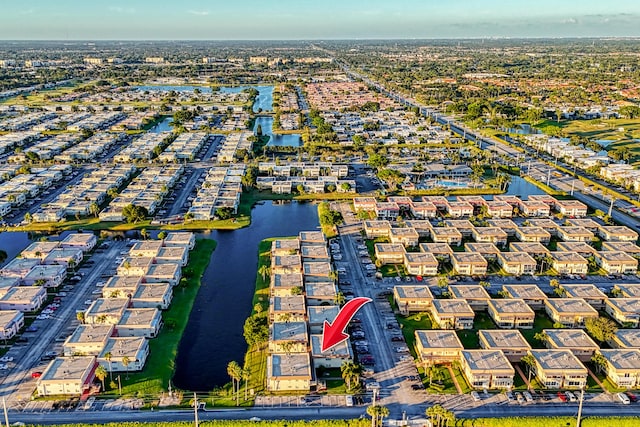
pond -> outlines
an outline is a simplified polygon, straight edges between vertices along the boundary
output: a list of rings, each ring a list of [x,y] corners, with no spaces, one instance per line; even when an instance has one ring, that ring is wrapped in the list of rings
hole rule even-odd
[[[256,132],[258,126],[260,126],[264,135],[268,135],[271,137],[266,146],[285,146],[298,147],[302,146],[302,140],[300,134],[273,134],[272,130],[273,124],[273,118],[270,116],[258,116],[255,121],[253,131]]]
[[[255,206],[251,213],[253,221],[249,227],[231,231],[212,231],[198,236],[217,240],[217,245],[205,274],[178,350],[174,383],[178,388],[194,391],[206,391],[228,383],[227,364],[234,359],[242,366],[247,346],[243,336],[243,324],[251,312],[257,272],[258,245],[262,239],[297,235],[300,231],[318,229],[317,205],[310,203],[287,202],[283,204],[275,202],[267,202]]]

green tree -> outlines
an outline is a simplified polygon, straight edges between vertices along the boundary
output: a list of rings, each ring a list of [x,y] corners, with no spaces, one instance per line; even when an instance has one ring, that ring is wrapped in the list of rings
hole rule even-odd
[[[375,405],[375,401],[371,406],[367,407],[366,411],[368,415],[372,417],[372,427],[378,427],[382,426],[383,420],[385,418],[389,415],[389,411],[387,407],[379,405]]]
[[[253,345],[266,342],[269,336],[267,317],[264,312],[260,314],[260,315],[249,316],[245,322],[243,335],[248,345]]]
[[[379,169],[383,168],[388,165],[390,161],[389,160],[388,158],[380,154],[373,154],[368,158],[367,163],[368,165],[375,169]]]
[[[585,320],[585,328],[588,333],[596,340],[601,343],[609,340],[614,336],[618,329],[614,321],[604,317],[600,316],[596,318],[589,318]]]
[[[262,278],[263,282],[266,281],[266,277],[270,274],[270,269],[266,264],[262,264],[258,270],[258,274],[260,274]]]
[[[100,211],[99,205],[95,202],[92,202],[89,207],[89,210],[90,214],[94,215],[94,217],[98,217],[98,215]]]
[[[140,234],[143,239],[146,240],[148,239],[149,235],[149,234],[146,228],[144,228],[140,230]]]
[[[167,232],[163,231],[160,231],[157,236],[158,239],[160,240],[164,240],[167,236]]]
[[[361,365],[349,360],[344,362],[343,363],[340,368],[341,372],[341,375],[344,380],[347,387],[347,391],[349,392],[359,386],[360,376],[363,370]]]
[[[227,367],[227,372],[229,376],[230,376],[232,380],[232,384],[233,392],[236,396],[236,406],[240,405],[239,404],[239,393],[240,383],[242,376],[242,369],[239,364],[235,361],[230,361]],[[237,383],[237,388],[236,386]]]
[[[77,311],[76,314],[76,319],[82,324],[86,323],[85,322],[85,313],[82,311]]]
[[[122,214],[125,219],[127,223],[136,223],[144,220],[148,216],[148,212],[145,207],[139,206],[133,204],[129,204],[123,208]]]
[[[112,370],[112,353],[110,352],[106,352],[104,356],[105,360],[107,360],[107,361],[109,365],[109,370],[110,380],[113,381]]]
[[[597,372],[602,372],[607,369],[606,368],[608,364],[607,360],[601,353],[597,352],[591,357],[591,362],[595,365]]]
[[[223,207],[216,209],[215,216],[222,220],[226,220],[231,218],[233,214],[233,209],[229,207]]]
[[[105,368],[101,365],[100,365],[96,368],[95,372],[95,376],[101,381],[102,385],[102,390],[104,393],[105,389],[105,385],[104,381],[106,378],[108,374]]]

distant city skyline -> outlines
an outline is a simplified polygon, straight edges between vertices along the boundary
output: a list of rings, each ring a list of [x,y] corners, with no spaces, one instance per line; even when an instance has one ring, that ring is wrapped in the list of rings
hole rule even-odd
[[[606,2],[590,0],[540,0],[533,2],[529,0],[256,0],[185,0],[170,2],[159,0],[102,1],[70,0],[1,0],[0,39],[7,40],[283,40],[310,39],[392,39],[396,38],[565,37],[640,37],[640,2],[628,0],[610,0]]]

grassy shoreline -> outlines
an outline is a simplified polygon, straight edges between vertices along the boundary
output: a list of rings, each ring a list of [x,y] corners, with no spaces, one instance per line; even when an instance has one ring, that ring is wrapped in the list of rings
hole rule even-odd
[[[131,395],[141,393],[147,395],[157,395],[166,390],[175,370],[175,359],[177,355],[178,346],[187,324],[191,310],[201,284],[202,277],[210,261],[211,256],[216,246],[216,241],[207,239],[198,239],[195,248],[190,254],[189,264],[184,270],[186,281],[174,288],[174,297],[169,309],[163,312],[163,319],[164,325],[157,337],[149,341],[150,351],[148,359],[144,369],[140,372],[127,374],[130,379],[126,379],[127,375],[120,374],[122,382],[122,395]],[[104,394],[114,395],[118,393],[117,387],[108,391]],[[106,385],[110,381],[107,377]]]

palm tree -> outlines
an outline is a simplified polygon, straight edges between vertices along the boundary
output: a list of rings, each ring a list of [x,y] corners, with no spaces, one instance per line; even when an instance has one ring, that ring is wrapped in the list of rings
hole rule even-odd
[[[107,376],[107,372],[105,368],[101,365],[99,365],[96,369],[95,374],[96,378],[100,380],[102,384],[102,389],[104,393],[105,390],[105,385],[104,380],[105,380]]]
[[[606,358],[600,353],[596,353],[591,357],[591,361],[595,366],[597,371],[600,372],[606,369],[608,363]]]
[[[112,372],[112,353],[110,352],[108,352],[104,354],[105,361],[106,359],[109,364],[109,368],[110,380],[113,381]]]
[[[99,211],[100,211],[99,206],[96,202],[92,202],[89,207],[89,211],[94,217],[98,217]]]
[[[144,240],[148,239],[149,235],[147,230],[145,229],[147,228],[144,228],[140,230],[140,234],[141,236]]]
[[[521,362],[525,364],[527,366],[528,370],[528,377],[529,387],[530,389],[530,384],[532,372],[534,367],[536,364],[536,359],[531,354],[527,354],[521,358]]]
[[[337,305],[341,306],[345,304],[346,300],[346,298],[343,292],[342,291],[338,291],[336,295],[335,300],[336,305]]]
[[[261,275],[263,282],[266,281],[266,276],[270,274],[270,268],[266,265],[263,264],[258,270],[258,273]]]
[[[238,393],[240,384],[240,380],[242,376],[242,369],[236,361],[230,361],[227,367],[227,372],[232,379],[232,385],[233,391],[236,395],[236,406],[239,406]],[[237,391],[236,388],[236,382],[237,384]]]
[[[76,313],[76,317],[78,321],[82,324],[86,323],[85,322],[85,313],[81,311],[79,311]]]
[[[167,234],[165,231],[160,231],[157,236],[158,239],[160,240],[164,240],[166,238]]]
[[[129,379],[128,374],[128,368],[130,361],[129,357],[128,356],[124,356],[122,359],[122,364],[125,368],[126,372],[126,379]]]
[[[375,405],[375,401],[374,404],[368,407],[367,408],[366,413],[372,417],[372,426],[374,427],[381,426],[383,419],[389,415],[389,410],[387,407],[379,405]]]
[[[362,366],[352,361],[345,361],[340,367],[342,378],[344,379],[347,386],[347,391],[351,391],[354,387],[359,385],[360,377],[362,370]]]
[[[430,418],[432,426],[436,427],[449,426],[451,423],[455,425],[455,415],[453,412],[446,409],[440,405],[434,405],[426,409],[426,415]]]
[[[250,370],[247,368],[243,369],[242,370],[242,378],[244,382],[245,394],[244,400],[246,401],[248,398],[247,394],[248,392],[248,384],[250,376]]]
[[[548,334],[546,332],[542,331],[543,332],[535,333],[534,335],[534,339],[541,342],[542,343],[546,344],[549,338]]]

